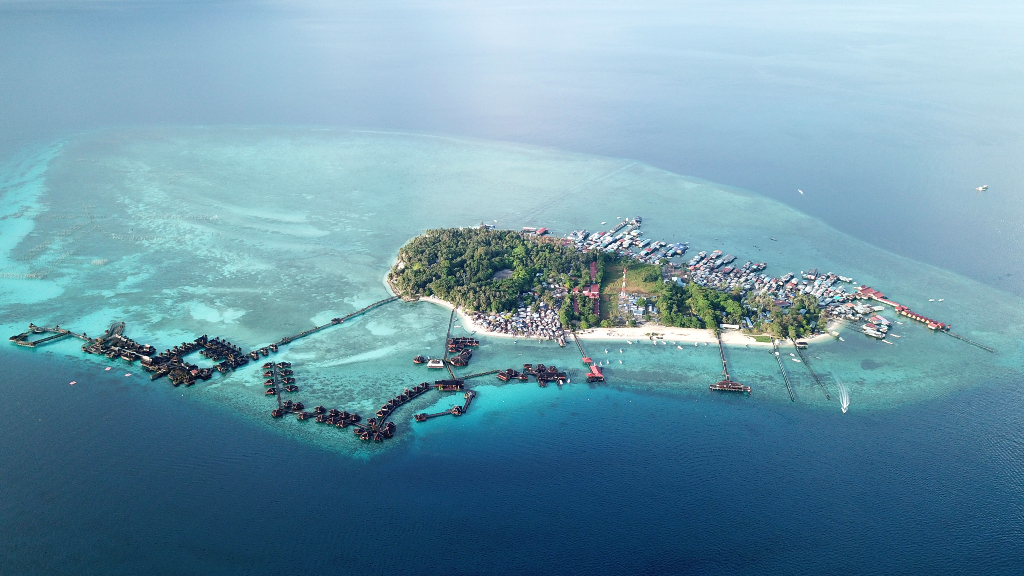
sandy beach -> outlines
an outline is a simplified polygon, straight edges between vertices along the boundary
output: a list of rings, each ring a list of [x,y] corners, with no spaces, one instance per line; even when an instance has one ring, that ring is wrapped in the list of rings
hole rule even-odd
[[[714,335],[710,330],[660,326],[653,323],[638,327],[594,328],[575,332],[580,340],[606,340],[636,342],[648,340],[663,340],[675,342],[679,345],[686,343],[706,343],[711,344],[717,342]],[[462,327],[468,331],[489,337],[527,339],[522,336],[517,336],[483,330],[473,322],[472,318],[463,309],[456,309]],[[722,331],[722,342],[727,345],[749,345],[771,347],[770,342],[757,342],[754,337],[735,330]],[[424,296],[418,299],[441,306],[450,310],[455,308],[451,303],[435,297]],[[810,344],[832,339],[830,335],[822,334],[817,336],[804,339]],[[839,327],[829,326],[829,331]]]

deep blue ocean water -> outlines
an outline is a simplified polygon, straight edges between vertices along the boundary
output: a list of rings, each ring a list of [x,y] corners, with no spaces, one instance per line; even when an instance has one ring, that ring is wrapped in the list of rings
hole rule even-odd
[[[345,458],[281,436],[161,385],[126,385],[117,374],[69,387],[77,362],[2,351],[7,413],[0,435],[0,574],[280,574],[311,573],[596,574],[1018,574],[1024,553],[1019,384],[998,383],[899,410],[844,418],[788,405],[754,405],[743,397],[711,396],[691,400],[581,385],[543,390],[551,399],[478,418],[448,419],[412,440],[369,461]]]

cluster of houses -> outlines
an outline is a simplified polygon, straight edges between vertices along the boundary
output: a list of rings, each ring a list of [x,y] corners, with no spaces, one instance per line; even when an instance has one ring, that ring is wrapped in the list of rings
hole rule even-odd
[[[529,338],[564,339],[565,334],[556,311],[550,308],[544,303],[540,303],[536,312],[527,307],[519,307],[515,313],[485,313],[477,312],[472,315],[473,322],[481,329],[485,331]]]

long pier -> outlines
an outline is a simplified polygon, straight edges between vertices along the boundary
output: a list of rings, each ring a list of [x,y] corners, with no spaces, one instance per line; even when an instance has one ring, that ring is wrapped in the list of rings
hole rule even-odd
[[[795,401],[795,395],[790,380],[782,362],[782,360],[775,338],[772,339],[774,353],[783,376],[787,388],[792,401]]]
[[[950,336],[982,349],[987,351],[991,353],[996,353],[996,350],[973,341],[957,334],[951,332],[947,330],[945,333]]]
[[[400,298],[399,296],[393,296],[373,303],[361,309],[342,317],[332,319],[329,323],[315,327],[292,336],[286,336],[274,344],[278,346],[284,345],[329,327],[342,324],[343,322],[384,304]]]
[[[721,359],[723,366],[723,371],[724,379],[714,384],[709,385],[709,389],[713,391],[723,391],[744,392],[748,394],[751,392],[751,388],[740,383],[731,380],[728,370],[727,361],[724,352],[724,346],[722,342],[720,334],[716,330],[715,334],[717,339]]]
[[[480,377],[493,374],[500,372],[500,370],[492,370],[478,373],[466,376],[459,377],[459,379],[464,380]]]
[[[572,336],[580,352],[582,357],[587,358],[587,356],[575,332],[576,331],[571,331]]]
[[[456,378],[448,360],[448,355],[449,353],[447,345],[453,325],[454,318],[457,310],[454,307],[451,312],[445,339],[445,349],[442,358],[445,367],[452,379]]]
[[[802,362],[807,368],[816,382],[821,387],[825,394],[827,399],[831,400],[830,394],[827,389],[812,368],[804,355],[801,350],[799,346],[796,346],[796,342],[794,340],[794,345],[800,358]]]

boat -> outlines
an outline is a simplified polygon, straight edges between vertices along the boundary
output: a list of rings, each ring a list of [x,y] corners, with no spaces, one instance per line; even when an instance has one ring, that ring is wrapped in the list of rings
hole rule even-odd
[[[427,367],[433,369],[440,369],[444,367],[444,361],[441,359],[434,358],[427,361]]]

